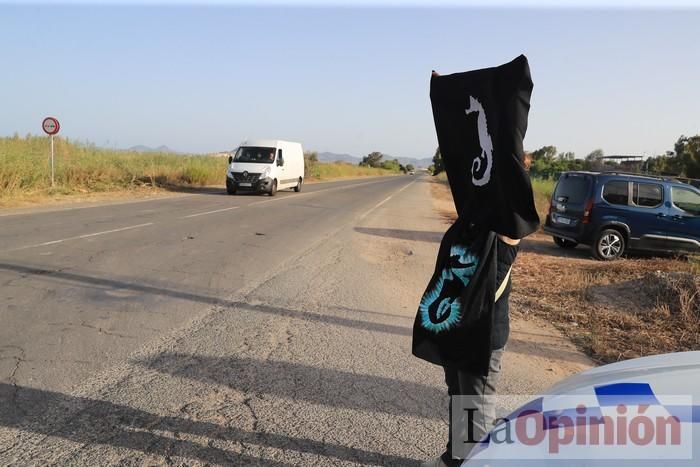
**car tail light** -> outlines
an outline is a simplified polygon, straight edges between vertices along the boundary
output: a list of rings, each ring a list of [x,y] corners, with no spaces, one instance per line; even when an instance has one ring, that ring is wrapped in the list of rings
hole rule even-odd
[[[590,221],[591,214],[593,206],[594,201],[593,199],[589,199],[586,203],[586,204],[584,208],[582,224],[588,224]]]

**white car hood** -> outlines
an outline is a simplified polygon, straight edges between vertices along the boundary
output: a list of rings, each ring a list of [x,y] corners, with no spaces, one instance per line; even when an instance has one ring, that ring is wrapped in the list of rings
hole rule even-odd
[[[544,391],[544,395],[532,398],[526,405],[537,407],[543,412],[569,396],[593,399],[603,391],[614,398],[618,395],[626,405],[625,394],[641,394],[649,400],[658,400],[657,407],[665,408],[673,396],[683,397],[685,408],[685,421],[691,430],[689,440],[693,447],[692,458],[678,459],[676,447],[665,446],[651,456],[640,459],[594,459],[595,455],[585,458],[567,459],[546,454],[537,460],[513,459],[509,453],[517,452],[518,446],[490,443],[482,450],[476,449],[474,458],[463,463],[462,467],[522,467],[526,466],[567,467],[602,467],[637,466],[652,467],[665,466],[700,467],[700,352],[696,351],[651,356],[598,367],[570,377]],[[594,453],[596,447],[587,447],[588,452]]]

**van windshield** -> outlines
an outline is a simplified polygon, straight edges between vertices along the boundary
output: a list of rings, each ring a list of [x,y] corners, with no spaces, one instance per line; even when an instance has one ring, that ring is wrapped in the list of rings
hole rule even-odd
[[[590,181],[589,177],[584,175],[564,174],[559,179],[554,196],[554,201],[566,203],[580,204],[584,202],[588,194]]]
[[[270,164],[274,162],[275,158],[275,148],[267,147],[239,147],[233,160],[234,162],[249,163],[266,163]]]

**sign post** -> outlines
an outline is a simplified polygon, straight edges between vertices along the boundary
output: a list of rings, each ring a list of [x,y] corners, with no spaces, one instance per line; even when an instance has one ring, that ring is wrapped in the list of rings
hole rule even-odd
[[[51,174],[51,186],[54,187],[54,135],[57,134],[60,128],[60,125],[57,119],[53,117],[48,117],[43,120],[42,125],[43,131],[49,135],[50,135],[51,159],[50,158]]]

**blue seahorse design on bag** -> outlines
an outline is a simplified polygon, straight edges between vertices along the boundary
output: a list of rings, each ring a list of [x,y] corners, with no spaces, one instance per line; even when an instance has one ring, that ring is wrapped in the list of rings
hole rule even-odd
[[[472,254],[466,246],[458,245],[453,245],[450,250],[450,256],[447,264],[431,289],[426,292],[422,298],[419,307],[422,327],[434,333],[439,333],[450,329],[458,324],[462,316],[461,291],[467,286],[475,272],[479,262],[479,258]]]

